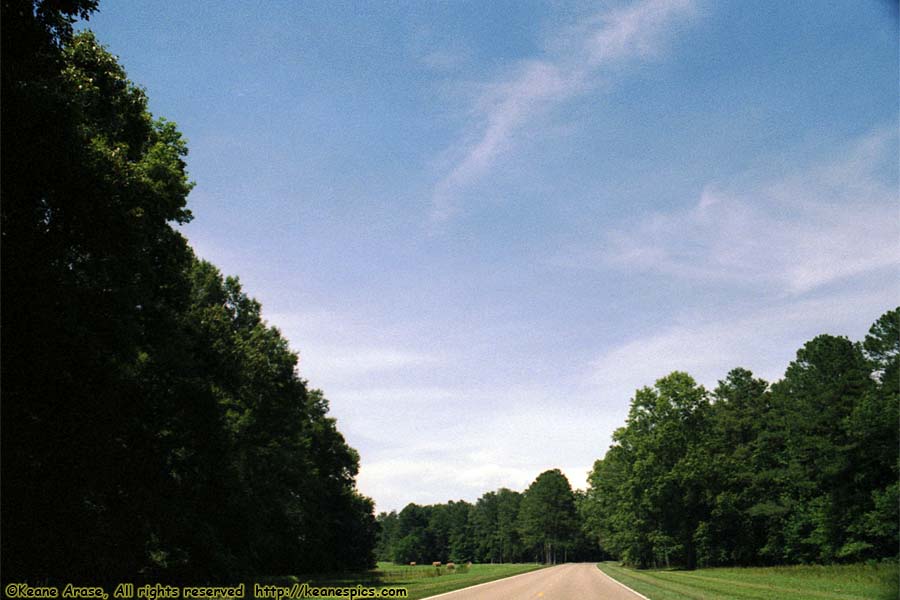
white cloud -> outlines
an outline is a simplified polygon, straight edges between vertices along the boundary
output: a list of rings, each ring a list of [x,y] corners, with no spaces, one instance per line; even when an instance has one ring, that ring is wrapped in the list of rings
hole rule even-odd
[[[596,263],[632,271],[650,271],[673,277],[746,286],[769,286],[786,295],[799,295],[839,280],[899,265],[900,227],[895,188],[878,167],[891,160],[892,132],[878,131],[856,143],[845,157],[774,182],[765,183],[752,190],[731,192],[709,185],[691,209],[655,214],[607,234],[603,249],[588,251]],[[578,266],[591,263],[582,256],[554,261]]]
[[[600,25],[588,34],[586,44],[592,64],[597,65],[633,57],[643,58],[656,54],[659,50],[660,39],[669,27],[680,17],[693,12],[693,0],[649,0],[613,10],[594,19]]]
[[[771,382],[780,378],[799,347],[818,334],[827,333],[861,339],[877,316],[897,304],[900,231],[894,162],[897,142],[896,129],[877,130],[840,150],[840,159],[827,160],[784,177],[733,191],[709,184],[689,209],[650,215],[605,234],[603,245],[555,259],[555,265],[603,267],[667,277],[688,283],[717,284],[732,297],[709,306],[686,286],[681,302],[692,309],[673,309],[674,316],[658,331],[646,331],[621,345],[601,352],[587,370],[587,380],[596,386],[603,401],[615,405],[674,370],[686,371],[710,389],[734,367],[743,366]]]
[[[432,218],[438,222],[450,218],[456,210],[455,197],[459,190],[487,172],[497,156],[509,148],[513,133],[527,121],[534,113],[551,104],[561,101],[573,94],[579,83],[579,73],[565,73],[559,66],[547,61],[536,60],[522,63],[517,67],[517,72],[506,81],[488,86],[487,91],[479,100],[477,110],[477,120],[482,123],[474,140],[465,144],[460,153],[461,157],[449,173],[436,184],[433,194]]]
[[[845,335],[852,339],[861,339],[870,325],[886,310],[896,305],[897,286],[877,285],[866,289],[799,301],[791,301],[746,312],[734,307],[709,313],[684,316],[676,323],[657,332],[643,335],[602,353],[589,368],[588,378],[597,388],[604,402],[616,405],[633,396],[636,389],[652,385],[658,379],[675,370],[685,371],[711,390],[733,368],[742,366],[771,382],[779,379],[801,345],[819,334]]]
[[[466,456],[448,454],[444,457],[422,461],[411,454],[409,458],[397,458],[380,461],[369,464],[363,463],[358,482],[360,489],[378,498],[380,510],[400,509],[410,502],[426,504],[448,501],[454,499],[465,499],[471,502],[484,493],[503,487],[522,490],[538,475],[527,468],[503,466],[495,463],[484,463]]]
[[[370,393],[360,390],[356,398],[344,392],[337,393],[333,404],[343,431],[366,441],[358,483],[359,489],[377,500],[379,510],[399,509],[409,502],[433,503],[456,499],[475,500],[486,492],[505,487],[522,491],[545,469],[561,468],[575,488],[584,488],[587,474],[594,460],[602,455],[609,442],[608,434],[624,419],[625,400],[617,410],[607,410],[591,398],[578,397],[570,390],[557,390],[561,398],[565,398],[565,410],[560,410],[561,399],[548,398],[546,390],[514,390],[519,403],[509,402],[504,389],[409,390],[391,389]],[[354,424],[340,422],[340,411],[353,411]],[[366,403],[350,407],[350,401]]]
[[[464,394],[459,390],[437,387],[420,386],[406,387],[379,387],[374,385],[365,387],[348,388],[337,385],[326,388],[326,394],[331,402],[331,412],[338,420],[342,429],[350,439],[357,440],[362,444],[378,448],[393,448],[401,440],[404,448],[408,446],[418,452],[442,447],[440,441],[465,418],[460,399]]]
[[[488,172],[498,157],[509,150],[518,131],[526,127],[542,112],[565,101],[584,89],[588,80],[599,68],[634,58],[645,58],[658,52],[666,31],[679,18],[692,13],[692,0],[644,0],[625,8],[615,9],[558,32],[558,56],[547,56],[517,63],[509,74],[488,85],[475,104],[473,129],[454,151],[457,157],[449,171],[435,185],[432,197],[432,219],[439,222],[449,219],[458,210],[457,197],[461,190]]]
[[[367,376],[440,365],[441,357],[419,349],[420,342],[407,339],[399,332],[384,333],[360,318],[327,310],[308,310],[303,312],[279,313],[265,313],[266,320],[272,325],[278,327],[300,354],[300,373],[316,385],[328,388]]]
[[[403,406],[433,406],[439,403],[449,403],[459,399],[462,391],[447,388],[423,386],[419,387],[369,387],[353,389],[338,388],[335,390],[345,402],[370,402],[378,404],[399,404]]]
[[[393,348],[366,348],[338,347],[325,350],[319,348],[318,368],[327,370],[332,373],[349,375],[364,374],[379,371],[399,369],[436,363],[437,359],[430,355]]]

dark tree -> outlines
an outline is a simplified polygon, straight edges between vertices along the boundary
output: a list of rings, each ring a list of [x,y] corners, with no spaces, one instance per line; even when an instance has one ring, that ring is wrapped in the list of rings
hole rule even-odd
[[[243,293],[237,279],[223,278],[211,264],[197,260],[175,227],[191,219],[185,203],[191,187],[184,160],[188,148],[173,123],[151,117],[144,92],[128,80],[117,60],[88,32],[73,36],[71,23],[90,14],[96,1],[12,2],[2,3],[2,179],[0,217],[3,251],[2,286],[2,574],[6,581],[88,582],[233,580],[246,575],[371,566],[375,531],[372,502],[354,490],[359,458],[340,435],[322,392],[310,391],[296,372],[297,358],[279,332],[262,321],[260,304]]]
[[[673,374],[636,393],[626,426],[618,430],[605,457],[596,462],[580,509],[586,530],[606,551],[628,563],[639,565],[740,565],[848,561],[896,556],[898,541],[898,458],[900,410],[900,309],[892,309],[874,324],[862,345],[841,337],[821,335],[802,346],[781,380],[770,387],[745,369],[735,369],[716,387],[712,404],[686,374]]]
[[[555,564],[566,557],[560,555],[567,551],[571,545],[578,528],[574,494],[567,479],[560,470],[554,469],[540,474],[524,493],[522,498],[519,515],[519,527],[525,543],[541,548],[544,563]]]
[[[146,380],[150,355],[165,355],[165,338],[178,328],[178,313],[188,302],[189,286],[183,275],[192,260],[185,241],[171,226],[191,218],[184,205],[191,186],[185,172],[186,147],[172,124],[150,118],[143,92],[128,81],[116,62],[89,33],[73,37],[71,23],[94,9],[96,2],[3,2],[2,137],[2,290],[3,421],[2,426],[4,576],[39,578],[69,576],[100,582],[116,574],[139,572],[145,558],[149,521],[155,508],[147,498],[164,470],[154,420],[167,400],[148,396]]]

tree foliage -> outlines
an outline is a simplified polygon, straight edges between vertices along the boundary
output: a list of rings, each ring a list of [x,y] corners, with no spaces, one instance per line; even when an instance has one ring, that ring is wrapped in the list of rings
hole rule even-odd
[[[3,2],[2,139],[2,358],[3,574],[10,581],[232,580],[243,575],[369,566],[375,533],[372,502],[355,491],[358,457],[338,431],[321,391],[310,390],[296,372],[297,359],[280,333],[262,320],[260,304],[245,294],[236,278],[223,278],[214,266],[196,258],[176,227],[192,218],[185,201],[192,186],[186,172],[187,146],[174,124],[149,115],[145,92],[129,81],[119,63],[89,32],[73,35],[72,21],[89,16],[97,2]]]
[[[377,546],[378,560],[391,560],[400,564],[412,562],[427,564],[436,561],[503,563],[536,561],[557,562],[563,560],[594,560],[602,556],[598,546],[580,533],[576,497],[564,475],[556,469],[542,474],[529,489],[531,500],[527,500],[529,492],[522,493],[505,488],[485,493],[473,504],[463,501],[424,506],[409,504],[402,511],[378,514],[380,529]]]
[[[542,548],[544,562],[551,564],[559,562],[559,550],[566,550],[571,546],[577,530],[577,517],[574,494],[567,479],[559,469],[553,469],[540,474],[524,493],[519,514],[520,529],[524,543]]]
[[[898,308],[880,317],[862,344],[841,337],[821,335],[802,346],[781,380],[770,386],[745,369],[733,369],[710,396],[684,373],[674,373],[635,393],[626,426],[617,431],[605,457],[595,463],[582,511],[587,529],[605,550],[626,562],[641,566],[676,564],[691,568],[700,565],[743,565],[848,561],[897,555],[898,539],[898,406],[900,402]]]

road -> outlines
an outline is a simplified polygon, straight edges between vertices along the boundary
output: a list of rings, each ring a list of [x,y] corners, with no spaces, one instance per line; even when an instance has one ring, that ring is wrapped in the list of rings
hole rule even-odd
[[[622,586],[601,572],[594,563],[560,565],[432,597],[441,600],[610,600],[643,600],[643,598]]]

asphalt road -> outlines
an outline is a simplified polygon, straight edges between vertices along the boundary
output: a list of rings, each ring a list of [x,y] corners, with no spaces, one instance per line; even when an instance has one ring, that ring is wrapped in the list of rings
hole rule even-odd
[[[642,597],[630,591],[601,572],[594,563],[560,565],[431,597],[443,600],[613,600],[643,600]]]

